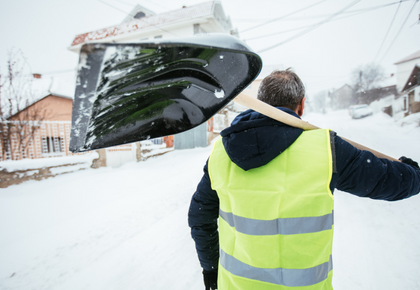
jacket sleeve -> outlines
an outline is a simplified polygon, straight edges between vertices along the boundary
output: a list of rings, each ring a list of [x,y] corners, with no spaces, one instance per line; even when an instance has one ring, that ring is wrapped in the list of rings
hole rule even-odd
[[[420,171],[406,164],[376,157],[371,152],[359,150],[339,137],[335,135],[335,141],[336,163],[337,171],[335,180],[337,189],[362,197],[392,201],[404,199],[419,193],[420,189]]]
[[[196,248],[200,263],[204,271],[214,271],[218,269],[219,251],[218,226],[217,221],[219,213],[219,199],[216,192],[211,187],[211,183],[208,172],[208,161],[204,168],[204,174],[192,198],[188,215],[188,222],[191,229],[191,235],[196,244]]]

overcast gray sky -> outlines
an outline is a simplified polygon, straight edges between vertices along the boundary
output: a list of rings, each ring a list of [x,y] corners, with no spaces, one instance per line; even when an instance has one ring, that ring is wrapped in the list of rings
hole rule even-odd
[[[260,54],[267,69],[292,67],[301,77],[306,85],[309,95],[325,89],[337,88],[350,81],[350,72],[358,66],[376,60],[384,67],[388,75],[395,72],[395,62],[420,49],[420,3],[415,0],[402,1],[392,0],[261,0],[257,1],[245,0],[221,0],[222,4],[227,15],[231,17],[234,27],[238,28],[241,37],[256,53],[272,46],[276,46]],[[202,0],[73,0],[69,1],[57,0],[15,0],[11,1],[1,0],[0,21],[0,65],[3,72],[6,64],[7,52],[13,47],[21,49],[27,58],[33,72],[44,74],[72,70],[77,66],[78,55],[67,49],[75,35],[120,23],[136,4],[140,4],[157,13],[161,13],[180,8],[185,5],[207,2]],[[247,29],[302,9],[311,5],[315,6],[298,13],[251,30]],[[338,15],[330,21],[318,26],[315,25],[325,20],[348,7],[344,13]],[[391,3],[395,4],[373,10],[367,9]],[[302,35],[298,35],[310,27],[315,28]],[[301,30],[292,30],[303,27]]]

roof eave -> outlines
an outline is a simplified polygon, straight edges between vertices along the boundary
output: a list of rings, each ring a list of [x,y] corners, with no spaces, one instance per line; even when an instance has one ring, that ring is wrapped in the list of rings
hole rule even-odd
[[[419,86],[420,86],[420,65],[418,64],[416,64],[413,69],[406,83],[401,91],[401,93],[407,93],[411,91],[415,88]],[[415,78],[417,81],[414,83],[413,84]]]
[[[417,51],[403,59],[393,64],[396,65],[407,62],[411,61],[415,59],[420,59],[420,51]]]
[[[72,45],[68,47],[69,50],[74,52],[79,53],[82,46],[87,43],[115,42],[120,43],[121,40],[132,38],[136,36],[140,38],[142,34],[151,34],[154,30],[159,31],[170,28],[172,30],[177,27],[181,26],[185,26],[191,23],[191,24],[199,22],[200,23],[205,23],[212,19],[220,27],[221,27],[214,18],[212,13],[199,16],[195,17],[166,23],[158,26],[150,26],[136,31],[118,35],[114,36],[110,36],[105,38],[93,40],[89,40],[82,43],[76,45]]]
[[[54,96],[63,98],[70,99],[73,101],[73,98],[71,97],[66,96],[54,93],[48,93],[48,94],[33,102],[21,110],[17,112],[11,116],[7,118],[9,120],[18,115],[32,106],[41,101],[50,96]]]

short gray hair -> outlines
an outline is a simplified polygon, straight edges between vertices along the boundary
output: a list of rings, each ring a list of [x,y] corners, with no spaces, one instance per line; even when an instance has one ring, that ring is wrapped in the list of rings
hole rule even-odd
[[[258,99],[271,105],[277,107],[285,107],[295,111],[305,95],[305,88],[302,82],[298,76],[289,68],[281,71],[278,70],[274,71],[269,75],[263,79],[258,91]]]

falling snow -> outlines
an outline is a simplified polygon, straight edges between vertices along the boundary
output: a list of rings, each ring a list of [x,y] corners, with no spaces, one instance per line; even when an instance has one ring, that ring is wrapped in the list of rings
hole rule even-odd
[[[190,199],[202,175],[202,169],[212,149],[208,147],[187,150],[176,150],[160,157],[137,163],[128,163],[118,168],[89,169],[41,181],[32,181],[0,190],[0,289],[47,290],[99,289],[103,290],[126,289],[164,289],[179,290],[204,289],[201,270],[187,223],[187,215]],[[335,218],[334,225],[335,237],[333,250],[334,262],[334,287],[339,290],[396,289],[417,289],[420,284],[420,249],[417,244],[420,239],[420,196],[397,202],[376,201],[358,197],[335,190]],[[303,119],[320,127],[333,129],[340,135],[397,158],[403,155],[419,161],[420,128],[413,122],[403,126],[380,112],[361,120],[352,120],[345,110],[325,114],[306,114]]]

